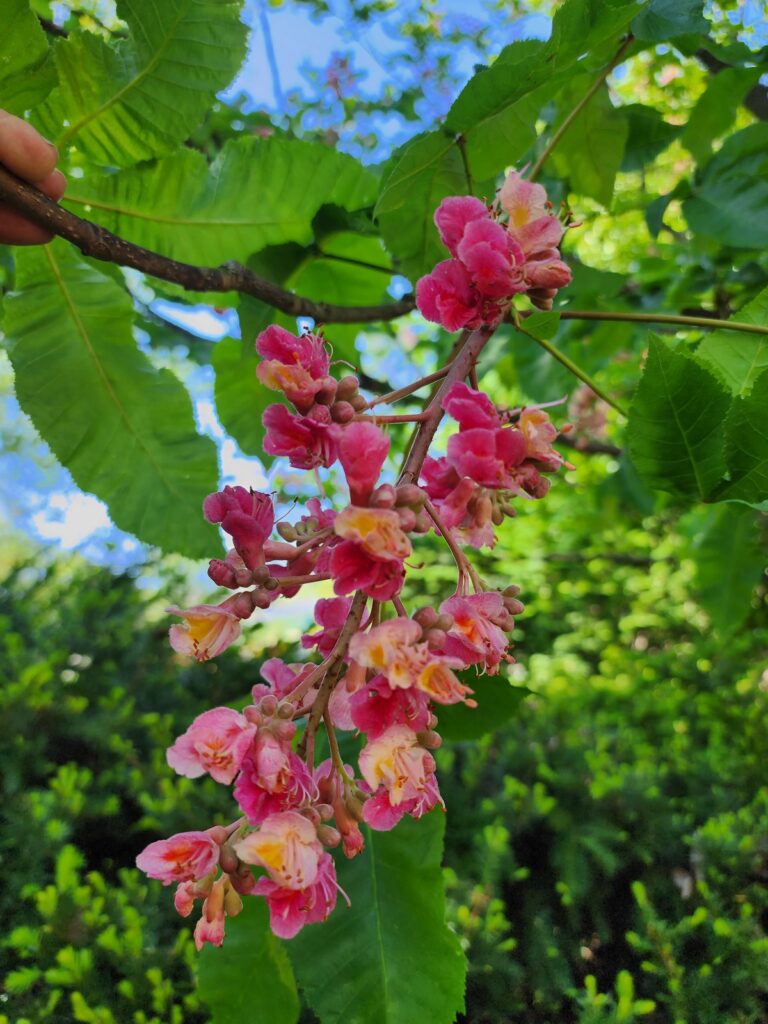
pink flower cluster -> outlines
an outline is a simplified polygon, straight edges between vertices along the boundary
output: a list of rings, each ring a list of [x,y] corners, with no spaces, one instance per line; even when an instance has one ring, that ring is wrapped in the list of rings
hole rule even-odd
[[[551,446],[559,433],[542,408],[526,408],[501,415],[487,396],[462,382],[456,382],[445,395],[442,407],[459,423],[459,430],[448,439],[446,455],[438,458],[426,457],[422,471],[422,483],[430,499],[438,509],[443,525],[458,532],[459,539],[473,546],[493,546],[495,541],[494,525],[499,525],[505,516],[515,514],[511,502],[516,496],[542,498],[551,484],[545,475],[569,465]]]
[[[304,586],[328,581],[335,595],[315,602],[316,629],[301,638],[311,660],[290,664],[275,658],[265,661],[247,707],[216,707],[199,715],[167,751],[168,765],[188,779],[206,775],[231,789],[240,814],[230,825],[178,834],[148,845],[136,862],[151,877],[176,886],[175,906],[184,917],[202,900],[195,943],[222,944],[226,917],[240,913],[245,895],[265,897],[274,934],[291,939],[303,926],[325,920],[334,908],[339,890],[331,849],[338,847],[350,859],[365,849],[362,826],[388,831],[407,814],[416,819],[442,803],[433,752],[441,745],[436,711],[449,704],[475,705],[471,683],[476,673],[494,674],[511,659],[509,635],[522,608],[516,587],[488,591],[455,542],[493,543],[493,530],[516,496],[542,497],[549,485],[545,477],[565,463],[551,446],[558,433],[540,408],[499,412],[487,396],[458,380],[444,383],[433,409],[449,413],[459,425],[441,458],[420,457],[396,484],[379,482],[391,443],[359,393],[357,377],[333,378],[324,339],[311,333],[296,337],[274,326],[257,338],[261,382],[281,391],[294,408],[275,404],[264,412],[267,451],[287,456],[295,467],[318,470],[338,461],[348,489],[348,502],[337,511],[313,497],[295,523],[278,522],[271,495],[230,485],[204,499],[203,514],[231,539],[231,549],[208,565],[210,580],[232,592],[221,604],[168,609],[183,620],[169,631],[174,650],[202,661],[221,653],[238,637],[242,621],[280,596],[295,596]],[[437,607],[425,606],[410,615],[399,598],[414,537],[431,529],[446,536],[459,571],[456,592]],[[492,276],[476,256],[480,235],[438,210],[445,234],[488,293]],[[356,768],[342,762],[336,733],[348,732],[360,743]],[[315,735],[323,724],[333,756],[315,767]],[[546,230],[520,223],[520,239],[544,237]],[[504,228],[478,217],[472,223]]]
[[[524,180],[516,171],[510,171],[491,209],[480,200],[470,196],[449,197],[442,201],[434,216],[438,231],[452,258],[437,265],[432,272],[418,281],[416,291],[417,307],[427,319],[441,324],[450,331],[497,324],[504,318],[515,296],[524,293],[539,309],[551,309],[556,291],[571,281],[571,273],[558,251],[564,230],[563,223],[552,214],[543,186]]]

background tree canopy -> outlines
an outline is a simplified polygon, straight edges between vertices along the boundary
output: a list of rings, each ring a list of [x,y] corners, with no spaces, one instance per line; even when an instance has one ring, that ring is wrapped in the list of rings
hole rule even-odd
[[[764,788],[766,639],[764,566],[768,501],[768,36],[760,3],[581,0],[480,5],[314,2],[248,6],[236,0],[124,0],[109,4],[9,0],[0,47],[0,104],[55,140],[69,181],[58,238],[46,247],[0,250],[4,385],[21,407],[3,401],[0,498],[17,531],[0,554],[0,662],[4,684],[3,788],[10,819],[0,847],[5,879],[2,1024],[79,1020],[96,1024],[502,1022],[768,1022],[768,809]],[[239,704],[267,656],[290,654],[301,624],[271,619],[214,664],[187,666],[166,649],[163,602],[176,601],[201,560],[216,552],[199,503],[236,466],[289,503],[302,491],[302,475],[263,457],[261,413],[273,397],[255,377],[254,335],[272,321],[295,330],[298,316],[323,320],[336,357],[358,367],[372,395],[444,365],[455,338],[412,312],[414,282],[445,256],[431,218],[445,195],[493,196],[506,167],[527,165],[579,221],[562,250],[575,276],[552,310],[500,327],[477,368],[481,384],[502,407],[567,399],[571,469],[536,509],[523,508],[480,567],[491,582],[520,584],[527,609],[515,633],[518,662],[504,678],[479,682],[480,709],[446,708],[440,757],[448,810],[375,837],[369,856],[338,867],[354,908],[284,944],[270,936],[260,907],[231,922],[226,946],[194,957],[189,930],[131,865],[150,840],[222,813],[213,785],[171,776],[163,750],[210,703]],[[43,551],[29,536],[58,483],[51,453],[80,490],[106,502],[118,545],[135,538],[127,576]],[[436,543],[408,598],[446,597],[452,570]],[[316,37],[299,88],[280,51],[297,28]],[[152,253],[125,259],[82,218]]]

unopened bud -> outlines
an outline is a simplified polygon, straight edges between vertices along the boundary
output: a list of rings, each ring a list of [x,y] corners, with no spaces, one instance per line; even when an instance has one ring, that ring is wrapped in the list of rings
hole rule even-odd
[[[446,631],[446,632],[453,628],[454,624],[454,618],[451,614],[443,612],[438,617],[434,625],[438,629]]]
[[[262,724],[263,717],[259,709],[253,705],[249,705],[243,709],[243,714],[247,721],[251,724],[258,726]]]
[[[412,507],[416,509],[420,508],[424,503],[426,495],[423,489],[414,484],[402,484],[397,489],[397,504]]]
[[[331,407],[331,416],[334,422],[341,424],[345,424],[351,421],[355,415],[355,410],[351,403],[347,401],[336,401]]]
[[[431,529],[432,524],[430,519],[424,511],[416,512],[415,522],[411,532],[426,533]]]
[[[511,616],[523,614],[526,606],[516,598],[505,598],[504,603],[505,607]]]
[[[277,523],[276,531],[286,542],[295,542],[297,538],[296,529],[293,524],[286,522]]]
[[[252,571],[251,576],[253,583],[259,585],[263,585],[270,577],[269,569],[265,566],[260,566]]]
[[[395,505],[396,499],[396,491],[392,484],[382,484],[373,491],[370,501],[372,507],[390,509]]]
[[[225,603],[226,609],[241,619],[247,619],[252,613],[255,606],[254,599],[255,591],[243,592],[227,599]]]
[[[494,507],[492,511],[491,518],[494,525],[499,526],[503,523],[504,519],[504,513],[500,507]]]
[[[213,559],[209,562],[208,575],[212,581],[219,586],[234,589],[238,586],[235,569],[223,560]]]
[[[330,405],[334,400],[337,390],[337,383],[334,378],[328,377],[325,381],[315,397],[316,402],[326,405]]]
[[[429,717],[427,725],[429,730],[434,730],[437,726],[439,721],[437,716],[433,712]]]
[[[278,707],[277,714],[279,718],[291,720],[296,710],[296,704],[290,701],[282,701]]]
[[[502,591],[503,597],[515,597],[521,593],[522,589],[520,586],[514,585],[509,585]]]
[[[359,393],[353,395],[349,400],[353,408],[357,411],[362,411],[366,407],[367,403],[364,396]]]
[[[345,804],[348,814],[355,821],[360,823],[363,819],[363,805],[364,801],[352,794],[347,794],[345,800]]]
[[[260,710],[265,717],[271,717],[275,715],[278,705],[278,698],[273,694],[267,694],[260,700]]]
[[[436,625],[439,617],[437,611],[431,606],[425,606],[418,609],[413,615],[414,620],[426,631]]]
[[[338,401],[348,401],[358,392],[359,386],[359,380],[357,376],[349,374],[340,379],[337,386],[336,394]]]
[[[224,911],[228,917],[235,917],[243,910],[243,902],[240,896],[234,888],[230,886],[225,890],[224,901]]]
[[[229,874],[236,872],[239,865],[239,860],[235,852],[229,844],[224,844],[221,848],[219,861],[222,871]]]
[[[207,830],[207,833],[219,846],[226,842],[228,835],[226,829],[220,826],[213,826]]]
[[[319,522],[317,518],[313,516],[307,518],[301,525],[305,533],[313,533],[317,531],[319,527]]]
[[[341,836],[338,830],[332,826],[324,824],[320,824],[317,829],[317,837],[324,846],[332,848],[337,846],[341,840]]]
[[[252,593],[252,597],[254,608],[265,609],[270,607],[272,599],[269,593],[262,588],[260,588]]]
[[[417,738],[420,745],[427,749],[437,749],[441,746],[443,741],[441,736],[437,732],[430,730],[417,732]]]
[[[333,807],[328,803],[319,803],[314,806],[319,819],[325,821],[330,820],[333,816]]]
[[[402,530],[407,533],[413,531],[417,523],[417,515],[411,508],[405,507],[395,509],[400,520],[400,525]]]
[[[274,591],[279,587],[280,583],[278,578],[272,577],[270,576],[264,581],[263,586],[265,590],[270,591]]]
[[[447,634],[443,629],[433,628],[427,631],[424,638],[431,649],[436,650],[443,649],[447,638]]]
[[[274,726],[272,731],[279,740],[286,742],[290,741],[296,733],[296,725],[291,721],[287,721],[283,719],[279,719],[278,723]]]
[[[329,408],[325,405],[315,403],[307,413],[308,417],[316,422],[324,424],[329,424],[331,421],[331,416]]]

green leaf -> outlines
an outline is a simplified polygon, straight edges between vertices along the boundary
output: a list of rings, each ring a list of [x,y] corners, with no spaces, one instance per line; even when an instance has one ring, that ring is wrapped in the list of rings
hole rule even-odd
[[[711,27],[703,15],[703,0],[651,0],[650,4],[637,16],[632,24],[632,32],[639,41],[658,43],[686,34],[707,33]]]
[[[232,338],[224,338],[214,346],[211,361],[215,375],[215,401],[218,416],[223,426],[246,455],[256,456],[266,463],[271,462],[271,458],[263,450],[264,428],[262,424],[262,415],[266,407],[280,399],[279,394],[266,388],[256,377],[257,358],[252,340],[242,342]]]
[[[679,135],[681,128],[664,120],[660,112],[654,108],[640,104],[631,104],[621,107],[621,114],[626,118],[628,125],[628,133],[621,165],[621,170],[628,172],[642,170]]]
[[[351,899],[351,909],[339,905],[325,924],[305,928],[287,947],[301,990],[322,1024],[450,1024],[462,1009],[466,964],[457,938],[445,923],[444,892],[440,865],[445,816],[437,809],[416,822],[406,816],[391,832],[374,832],[366,828],[366,850],[351,861],[336,860],[340,884]],[[329,968],[329,955],[333,957],[333,968]]]
[[[60,84],[39,113],[39,124],[61,148],[73,143],[95,163],[112,166],[127,166],[169,152],[200,123],[213,102],[216,93],[231,81],[244,58],[248,30],[240,20],[241,0],[120,0],[117,13],[129,25],[130,37],[112,44],[90,32],[76,32],[56,44],[55,57]]]
[[[622,113],[612,106],[607,86],[603,85],[589,101],[562,137],[551,158],[560,176],[568,179],[575,193],[593,198],[607,208],[611,206],[615,177],[621,164],[628,132],[628,124]],[[558,116],[553,127],[557,127],[593,85],[592,75],[574,78],[558,97]]]
[[[754,589],[762,578],[765,559],[756,527],[755,511],[726,504],[709,511],[709,523],[703,531],[699,531],[693,550],[696,561],[696,583],[699,602],[709,614],[715,627],[722,633],[730,634],[740,627],[750,610],[750,600]]]
[[[208,556],[214,538],[200,511],[202,499],[215,487],[217,476],[215,444],[195,432],[190,399],[184,387],[169,370],[156,371],[136,346],[132,333],[132,306],[126,291],[79,259],[68,244],[58,240],[49,246],[17,251],[16,291],[7,298],[5,325],[19,402],[47,443],[81,488],[106,501],[115,524],[147,543],[196,558]]]
[[[763,336],[722,329],[707,334],[697,349],[697,358],[714,370],[734,395],[745,395],[752,387],[759,374],[768,367],[768,333]],[[768,287],[732,318],[738,321],[768,327]]]
[[[290,963],[285,951],[270,930],[267,906],[261,898],[246,896],[241,914],[227,921],[225,943],[220,949],[206,944],[197,959],[198,994],[212,1013],[211,1024],[295,1024],[299,1016],[299,999]]]
[[[699,164],[705,163],[713,153],[713,141],[724,135],[733,122],[738,108],[748,91],[761,77],[761,68],[726,68],[711,78],[704,93],[700,97],[690,116],[681,138],[682,143],[696,159]]]
[[[377,185],[376,178],[352,157],[319,144],[281,139],[242,138],[228,142],[210,169],[201,153],[187,149],[143,167],[73,182],[66,196],[69,208],[133,242],[180,261],[215,266],[227,260],[245,261],[249,255],[268,246],[292,241],[305,245],[313,239],[312,220],[323,204],[333,204],[354,211],[373,203]]]
[[[433,219],[435,210],[445,196],[467,193],[467,183],[460,151],[454,140],[440,131],[419,135],[403,148],[400,158],[384,182],[375,210],[384,242],[397,261],[399,271],[413,281],[429,271],[439,262],[450,255],[440,241]]]
[[[714,238],[724,244],[743,249],[761,248],[768,245],[768,124],[755,124],[727,138],[719,152],[710,160],[693,186],[691,196],[683,203],[683,212],[692,231]]]
[[[653,486],[677,495],[696,496],[704,500],[725,474],[724,436],[723,424],[730,397],[717,379],[689,355],[673,349],[658,337],[651,335],[648,358],[629,413],[628,434],[629,452],[638,471]]]
[[[35,14],[30,10],[28,0],[4,0],[2,32],[0,36],[0,94],[3,109],[18,115],[42,101],[56,84],[56,75],[48,42]]]
[[[439,724],[437,728],[441,736],[448,741],[476,740],[505,726],[517,712],[521,703],[531,692],[527,687],[512,684],[503,674],[493,676],[485,674],[477,676],[472,669],[458,673],[463,683],[474,690],[479,707],[469,708],[462,704],[440,707],[438,714]]]
[[[738,500],[751,503],[760,503],[768,500],[768,371],[764,371],[756,380],[750,393],[744,397],[734,401],[726,421],[726,456],[729,478],[729,483],[716,494],[717,500]]]

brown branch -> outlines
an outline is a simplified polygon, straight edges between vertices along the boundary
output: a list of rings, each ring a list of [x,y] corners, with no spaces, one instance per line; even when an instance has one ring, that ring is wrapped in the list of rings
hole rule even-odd
[[[587,454],[604,454],[616,458],[623,456],[623,449],[607,443],[595,441],[575,439],[568,434],[560,434],[555,443],[559,446],[566,447],[575,451]]]
[[[323,323],[359,323],[394,319],[414,310],[414,298],[408,295],[396,302],[375,306],[341,306],[301,297],[258,275],[236,262],[228,262],[219,267],[197,266],[170,259],[148,249],[133,244],[99,226],[64,209],[33,186],[21,180],[0,165],[0,200],[21,213],[32,222],[71,242],[85,255],[95,259],[133,268],[155,277],[180,285],[187,290],[201,292],[237,292],[250,295],[291,316],[307,316]]]

